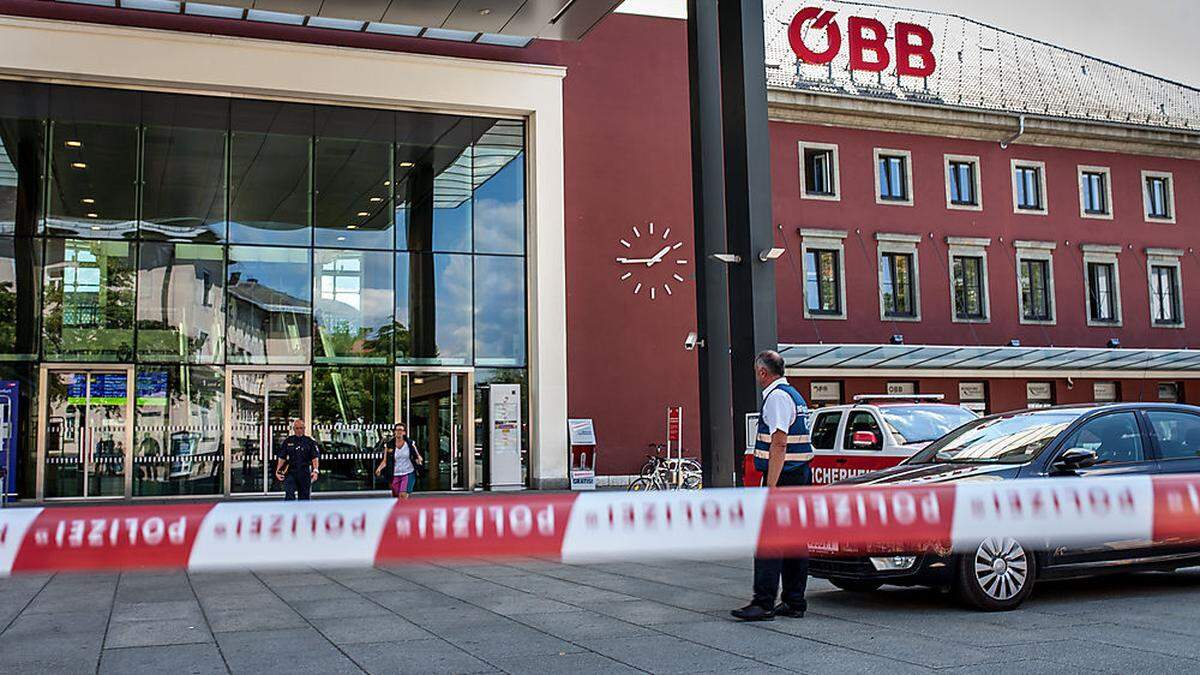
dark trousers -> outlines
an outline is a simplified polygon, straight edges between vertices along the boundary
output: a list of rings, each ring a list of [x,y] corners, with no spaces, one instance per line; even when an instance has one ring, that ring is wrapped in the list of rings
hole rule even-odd
[[[782,601],[802,611],[806,610],[805,592],[808,574],[808,557],[780,558],[767,558],[755,557],[754,568],[753,604],[766,608],[773,608],[782,581]],[[782,472],[777,486],[798,486],[811,484],[811,470],[806,468]]]
[[[289,471],[284,479],[283,484],[285,492],[285,501],[302,500],[310,500],[311,494],[311,474],[308,470],[293,471]]]

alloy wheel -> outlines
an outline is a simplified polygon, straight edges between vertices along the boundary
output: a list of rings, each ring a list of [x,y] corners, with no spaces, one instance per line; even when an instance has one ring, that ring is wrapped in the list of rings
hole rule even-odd
[[[982,542],[976,552],[974,562],[975,578],[980,589],[990,598],[1001,601],[1009,600],[1018,594],[1027,584],[1029,568],[1027,554],[1021,545],[1015,539],[991,537]]]

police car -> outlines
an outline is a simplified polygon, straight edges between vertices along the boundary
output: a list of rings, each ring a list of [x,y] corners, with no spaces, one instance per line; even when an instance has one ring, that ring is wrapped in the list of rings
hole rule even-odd
[[[809,424],[814,458],[811,463],[814,484],[823,485],[895,466],[927,445],[966,423],[978,419],[975,413],[962,406],[941,403],[942,395],[884,395],[855,395],[853,404],[820,408],[810,413]],[[752,444],[748,441],[744,463],[744,486],[758,486],[761,481],[761,473],[754,468]],[[747,420],[747,438],[752,439],[758,415],[750,415]]]

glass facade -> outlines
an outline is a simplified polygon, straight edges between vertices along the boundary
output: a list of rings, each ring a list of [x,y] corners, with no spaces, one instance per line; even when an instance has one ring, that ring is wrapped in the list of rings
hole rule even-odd
[[[22,429],[41,410],[75,421],[24,450],[29,458],[73,457],[46,486],[46,497],[119,492],[114,481],[131,482],[133,496],[216,494],[278,488],[264,467],[288,420],[311,411],[313,434],[330,446],[329,478],[317,489],[352,490],[387,487],[372,472],[375,446],[397,416],[401,371],[428,369],[468,373],[487,368],[487,381],[527,382],[525,125],[523,121],[0,81],[0,362],[18,371],[32,401],[22,410]],[[106,448],[130,447],[127,461],[80,469],[96,453],[90,418],[122,420]],[[130,385],[122,396],[89,397],[119,376]],[[33,461],[21,473],[20,485],[32,484]],[[48,391],[39,392],[39,366]]]

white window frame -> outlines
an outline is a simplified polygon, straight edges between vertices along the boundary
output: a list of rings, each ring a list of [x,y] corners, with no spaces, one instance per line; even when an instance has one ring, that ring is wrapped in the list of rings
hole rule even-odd
[[[1010,163],[1010,177],[1012,194],[1013,212],[1016,214],[1048,216],[1048,196],[1046,188],[1046,176],[1045,161],[1027,160],[1013,158]],[[1023,209],[1019,207],[1017,173],[1017,168],[1038,168],[1041,209]]]
[[[948,154],[944,154],[943,176],[945,185],[946,208],[952,210],[983,211],[983,201],[981,187],[981,165],[979,156]],[[951,162],[968,163],[973,164],[972,179],[973,183],[972,188],[976,204],[956,204],[952,202],[952,191],[949,171]]]
[[[914,205],[913,180],[913,164],[911,151],[876,147],[873,151],[873,158],[872,171],[874,179],[874,188],[875,200],[877,204],[895,206],[906,206],[910,207]],[[907,200],[884,199],[881,195],[881,185],[879,173],[879,162],[882,155],[903,157],[905,162],[905,185]]]
[[[824,201],[841,201],[841,192],[840,177],[841,179],[839,148],[837,144],[820,143],[800,140],[798,144],[799,170],[800,183],[799,188],[801,199]],[[805,153],[807,149],[818,150],[826,150],[831,151],[833,167],[832,168],[833,195],[812,194],[808,193],[806,188],[807,182],[807,165],[805,159]]]
[[[1175,202],[1175,196],[1176,188],[1172,172],[1142,170],[1141,175],[1141,190],[1143,205],[1143,220],[1148,223],[1169,224],[1176,224],[1177,216]],[[1165,178],[1167,182],[1167,196],[1168,218],[1150,217],[1150,197],[1146,182],[1148,178]]]
[[[1151,328],[1170,329],[1185,329],[1185,322],[1183,294],[1183,280],[1181,260],[1184,255],[1184,251],[1179,249],[1157,248],[1145,248],[1147,258],[1146,265],[1149,300],[1148,307]],[[1174,323],[1156,323],[1153,314],[1153,267],[1169,267],[1174,269],[1176,283],[1178,322]]]
[[[847,231],[820,229],[801,229],[801,292],[804,318],[818,320],[846,320],[847,318],[844,240],[848,235]],[[838,273],[839,297],[839,314],[811,313],[807,300],[807,254],[810,249],[837,250],[839,258]]]
[[[1080,211],[1080,217],[1086,219],[1112,220],[1114,211],[1112,190],[1111,171],[1109,167],[1084,165],[1078,165],[1076,182],[1079,193]],[[1086,209],[1086,196],[1083,186],[1082,179],[1085,173],[1095,173],[1103,175],[1104,193],[1107,212],[1101,213],[1089,213]]]
[[[1123,248],[1119,245],[1095,244],[1082,244],[1080,248],[1083,254],[1083,280],[1084,308],[1087,325],[1091,327],[1123,327],[1123,309],[1122,305],[1120,275],[1118,255]],[[1090,310],[1090,283],[1088,269],[1088,263],[1102,263],[1111,264],[1113,268],[1113,284],[1115,321],[1109,322],[1093,320]]]
[[[891,233],[876,233],[877,249],[874,269],[879,308],[880,321],[891,322],[920,322],[922,313],[921,304],[919,258],[917,247],[921,240],[921,235]],[[882,268],[881,259],[884,253],[908,254],[912,256],[912,267],[911,274],[915,315],[910,317],[887,315],[882,283],[880,277]]]
[[[1018,240],[1014,242],[1016,265],[1016,286],[1018,314],[1019,322],[1025,325],[1056,325],[1057,319],[1057,310],[1053,253],[1058,243],[1051,241],[1038,241]],[[1045,320],[1028,319],[1025,315],[1021,285],[1021,263],[1026,260],[1046,261],[1047,265],[1047,286],[1049,319]]]
[[[947,236],[947,263],[949,287],[950,313],[951,321],[955,323],[981,324],[990,323],[992,306],[990,298],[990,279],[988,269],[988,262],[987,249],[991,242],[991,238],[961,237]],[[953,258],[964,257],[981,257],[982,288],[984,308],[984,316],[980,318],[962,318],[958,316],[955,307],[955,301],[953,271]]]

